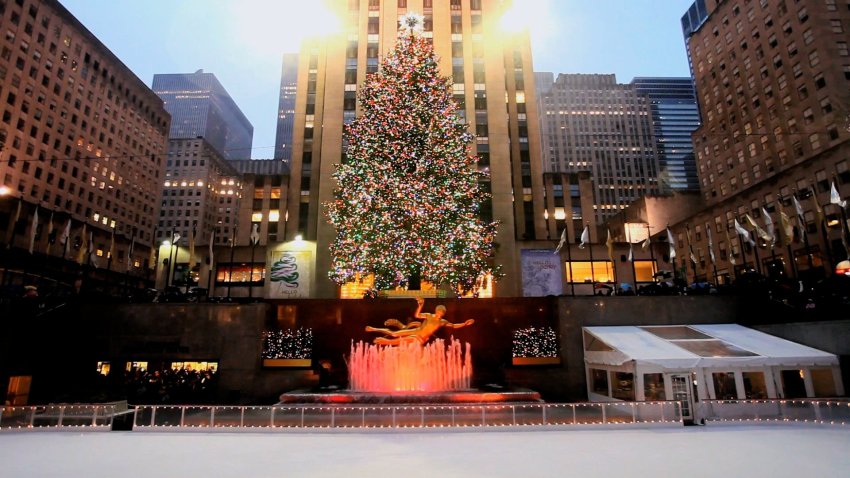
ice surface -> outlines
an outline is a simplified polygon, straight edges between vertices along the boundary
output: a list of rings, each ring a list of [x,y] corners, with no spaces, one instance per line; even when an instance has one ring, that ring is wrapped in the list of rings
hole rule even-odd
[[[56,432],[0,432],[0,466],[2,477],[94,477],[184,477],[402,477],[656,477],[850,477],[850,428],[818,426],[732,426],[712,425],[704,427],[530,431],[386,432],[362,433],[333,432],[203,433],[115,432],[92,433]]]

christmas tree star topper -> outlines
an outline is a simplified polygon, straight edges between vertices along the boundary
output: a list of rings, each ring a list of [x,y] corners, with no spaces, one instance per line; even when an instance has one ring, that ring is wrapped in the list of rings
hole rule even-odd
[[[409,12],[399,19],[400,28],[400,34],[404,34],[417,35],[422,33],[424,28],[424,16],[414,12]]]

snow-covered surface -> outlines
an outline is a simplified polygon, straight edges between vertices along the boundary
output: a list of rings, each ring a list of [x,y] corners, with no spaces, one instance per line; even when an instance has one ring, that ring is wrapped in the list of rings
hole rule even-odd
[[[432,477],[665,477],[669,476],[704,477],[850,477],[850,428],[803,426],[714,426],[673,428],[531,431],[330,433],[160,433],[106,432],[102,433],[34,432],[0,433],[0,476],[6,478],[29,477],[95,478],[174,477],[186,478],[239,477]]]
[[[823,366],[838,365],[838,359],[835,355],[796,343],[736,324],[706,324],[686,326],[715,338],[734,348],[738,348],[756,354],[752,356],[701,356],[677,345],[688,341],[670,341],[651,333],[639,326],[613,326],[587,327],[583,329],[614,349],[613,351],[585,351],[585,360],[589,363],[612,365],[621,365],[629,361],[634,361],[653,364],[671,369],[735,365],[742,366],[779,366],[796,367],[804,364]]]

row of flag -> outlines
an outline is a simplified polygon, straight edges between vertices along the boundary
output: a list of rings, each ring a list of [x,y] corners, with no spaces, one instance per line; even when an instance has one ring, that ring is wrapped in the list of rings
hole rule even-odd
[[[761,207],[765,223],[763,228],[748,214],[744,214],[744,219],[755,235],[767,244],[769,248],[775,247],[777,240],[773,219],[767,210]],[[778,204],[780,225],[779,229],[785,244],[789,244],[795,234],[791,219],[785,211],[780,200]],[[798,226],[802,235],[806,235],[805,221],[803,208],[796,196],[791,195]],[[745,227],[735,217],[734,222],[734,228],[738,235],[751,246],[755,248],[756,244],[749,230]],[[847,206],[847,200],[842,200],[834,182],[831,184],[830,203],[840,206],[844,210]],[[674,260],[677,256],[674,236],[668,225],[666,229],[669,251],[669,259]],[[711,228],[707,228],[708,252],[712,264],[716,263],[713,238]],[[695,265],[698,261],[693,249],[690,228],[686,227],[686,231],[689,253],[689,258]],[[581,233],[579,248],[583,250],[590,241],[589,226],[586,225]],[[609,228],[606,243],[609,257],[613,262],[613,240]],[[567,231],[565,227],[554,253],[559,253],[567,241]],[[818,201],[814,200],[818,220],[821,224],[824,219],[824,213]],[[629,241],[629,249],[628,260],[634,262],[633,242]],[[641,244],[641,248],[645,250],[649,247],[650,241],[648,236]],[[736,264],[735,254],[730,254],[729,260],[732,265]],[[731,239],[727,228],[726,233],[726,241],[731,245]],[[842,231],[842,239],[846,235]]]

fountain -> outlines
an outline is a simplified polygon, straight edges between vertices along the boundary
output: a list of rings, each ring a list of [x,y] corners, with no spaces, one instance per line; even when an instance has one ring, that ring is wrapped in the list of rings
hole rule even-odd
[[[352,343],[350,358],[348,362],[349,372],[349,390],[356,392],[371,392],[376,393],[439,392],[469,390],[471,386],[472,369],[470,344],[466,343],[465,350],[459,340],[451,339],[447,344],[443,339],[438,339],[424,346],[414,342],[391,346],[384,346],[360,342]]]

